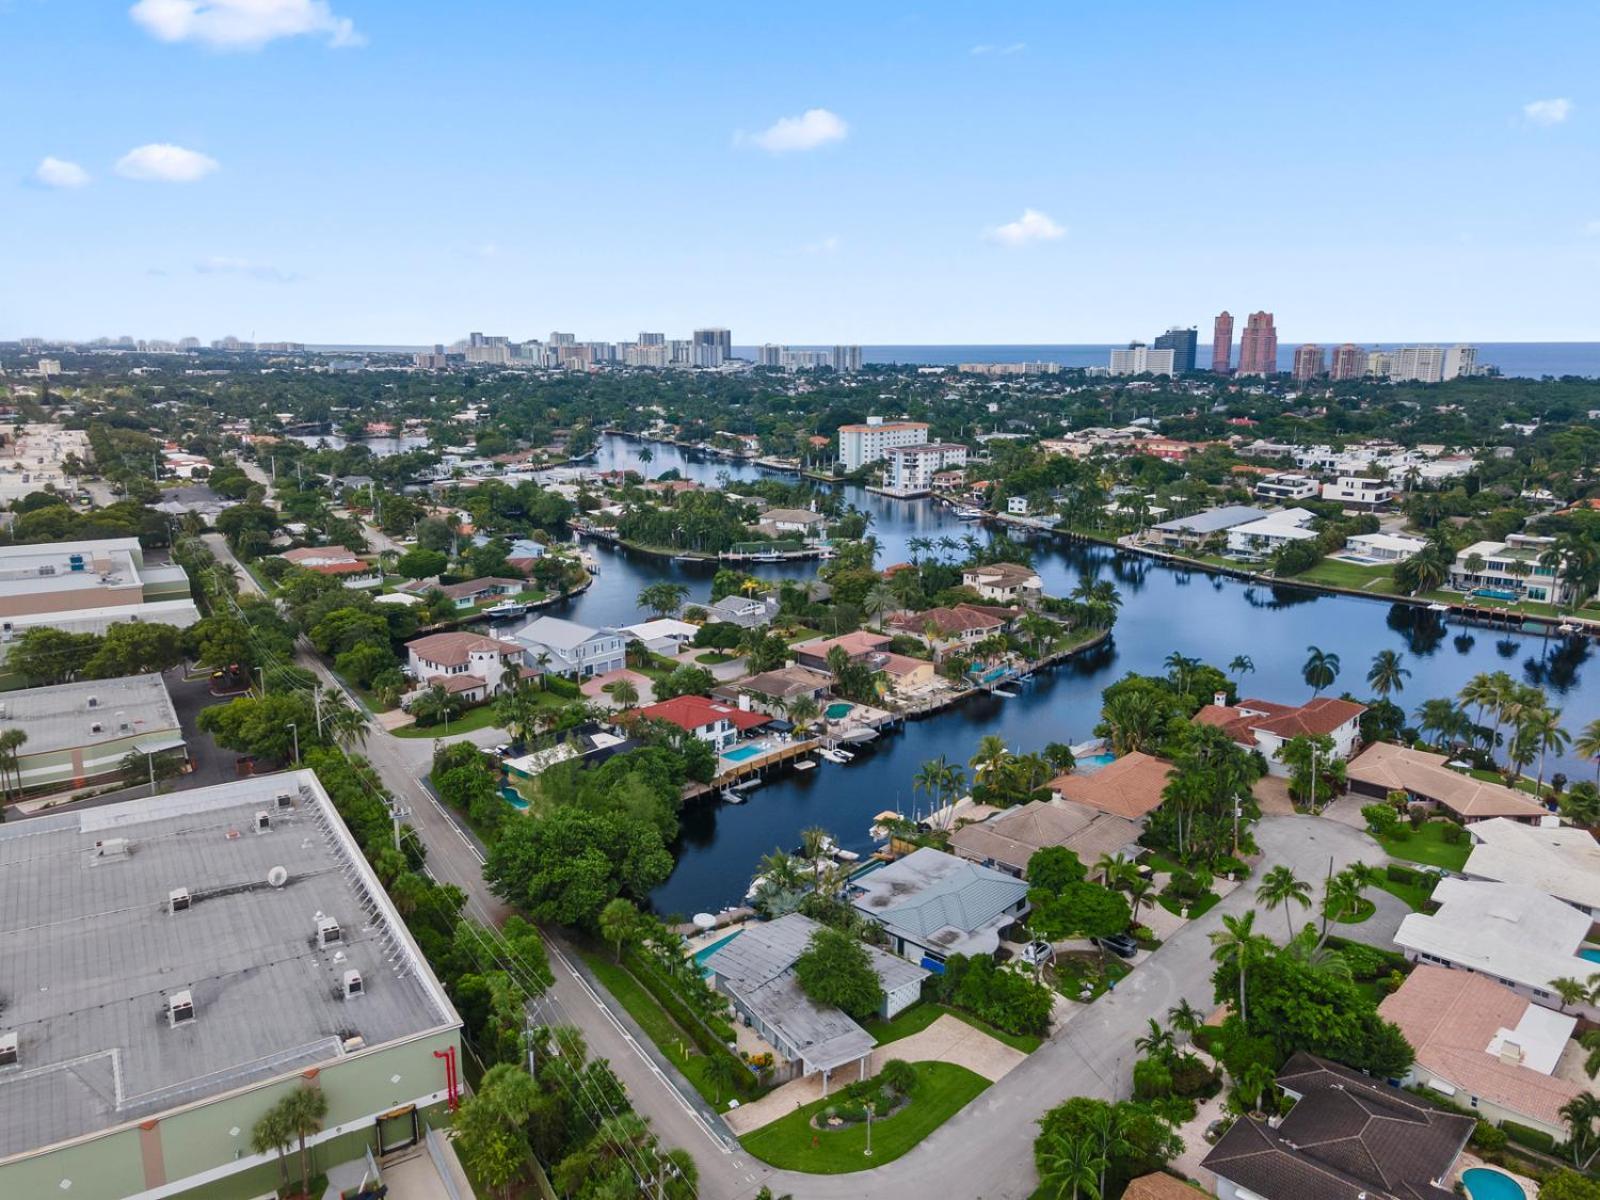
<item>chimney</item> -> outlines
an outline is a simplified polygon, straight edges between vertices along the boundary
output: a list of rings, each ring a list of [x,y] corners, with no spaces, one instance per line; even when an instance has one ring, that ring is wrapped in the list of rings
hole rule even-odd
[[[742,692],[737,696],[738,708],[742,711],[750,711],[751,705],[750,696],[746,693]]]
[[[1213,705],[1220,707],[1227,707],[1227,697],[1225,692],[1218,691],[1213,694]]]

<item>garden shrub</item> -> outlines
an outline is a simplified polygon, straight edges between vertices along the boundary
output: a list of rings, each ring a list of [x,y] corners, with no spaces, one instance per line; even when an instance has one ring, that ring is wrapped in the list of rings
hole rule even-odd
[[[555,674],[546,674],[542,679],[544,690],[566,699],[576,699],[582,694],[579,685],[574,681]]]
[[[1422,882],[1421,873],[1414,869],[1397,864],[1390,864],[1386,867],[1385,874],[1389,881],[1405,885],[1417,885]]]
[[[1527,1148],[1548,1154],[1555,1148],[1556,1139],[1549,1133],[1531,1128],[1511,1121],[1502,1121],[1501,1131],[1509,1140]]]

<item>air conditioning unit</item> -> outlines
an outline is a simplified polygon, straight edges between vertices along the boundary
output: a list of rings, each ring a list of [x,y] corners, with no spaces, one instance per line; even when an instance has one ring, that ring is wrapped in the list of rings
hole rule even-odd
[[[170,1026],[175,1027],[180,1024],[193,1021],[196,1016],[192,994],[188,989],[172,993],[167,999],[167,1014]]]
[[[130,853],[131,844],[128,838],[108,838],[95,841],[94,856],[98,858],[110,858],[125,857]]]
[[[364,984],[360,973],[355,970],[347,970],[343,976],[343,995],[346,1000],[364,994]]]
[[[319,916],[316,923],[316,937],[318,946],[325,948],[330,945],[342,943],[342,931],[337,921],[331,917]]]
[[[190,909],[192,902],[192,898],[189,890],[185,887],[174,888],[169,893],[169,912],[174,914]]]
[[[254,829],[259,833],[270,831],[272,818],[271,813],[267,810],[257,810],[254,815]]]
[[[7,1031],[0,1034],[0,1066],[16,1065],[19,1060],[19,1034],[15,1031]]]
[[[281,811],[292,809],[293,805],[293,799],[290,793],[279,793],[276,797],[276,808]]]

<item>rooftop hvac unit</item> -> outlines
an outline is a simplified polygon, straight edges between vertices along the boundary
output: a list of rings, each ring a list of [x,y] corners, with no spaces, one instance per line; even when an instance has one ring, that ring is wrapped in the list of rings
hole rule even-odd
[[[267,810],[257,810],[254,815],[254,829],[259,833],[270,831],[272,822],[271,813]]]
[[[316,922],[316,936],[318,946],[325,948],[330,945],[342,943],[342,931],[337,921],[331,917],[319,916]]]
[[[360,973],[355,970],[347,970],[343,976],[343,995],[346,1000],[364,994],[364,984]]]
[[[39,567],[38,572],[39,576],[53,576],[56,572],[56,567],[52,564],[46,564]]]
[[[94,848],[94,854],[96,858],[110,858],[125,857],[130,853],[131,845],[129,839],[119,837],[96,840]]]
[[[187,910],[191,907],[192,899],[189,889],[185,887],[180,887],[169,891],[169,911],[174,914]]]
[[[276,797],[276,807],[280,810],[290,810],[293,806],[293,800],[290,793],[279,793]]]
[[[192,994],[188,989],[172,993],[167,999],[167,1014],[170,1026],[174,1027],[180,1024],[193,1021],[196,1017]]]
[[[19,1034],[15,1031],[7,1031],[0,1034],[0,1066],[16,1065],[19,1060]]]
[[[87,698],[87,707],[91,709],[97,708],[99,703],[98,697],[92,695]]]

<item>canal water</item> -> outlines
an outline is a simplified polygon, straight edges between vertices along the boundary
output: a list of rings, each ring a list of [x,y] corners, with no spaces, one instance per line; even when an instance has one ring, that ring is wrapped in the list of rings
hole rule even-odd
[[[1224,668],[1237,655],[1249,655],[1257,668],[1243,680],[1241,693],[1284,702],[1304,701],[1311,694],[1300,673],[1310,645],[1340,655],[1342,671],[1332,691],[1367,696],[1366,672],[1378,650],[1397,649],[1412,673],[1397,701],[1410,713],[1425,699],[1454,694],[1475,673],[1497,670],[1545,687],[1572,734],[1600,714],[1600,688],[1583,685],[1592,672],[1590,643],[1464,626],[1412,608],[1288,587],[1276,588],[1182,570],[1135,555],[1043,536],[1033,539],[1034,563],[1050,594],[1066,595],[1087,571],[1114,582],[1124,601],[1112,639],[1097,649],[1036,677],[1015,699],[982,696],[884,735],[845,766],[822,763],[815,771],[778,777],[755,790],[741,807],[710,799],[685,810],[675,872],[651,897],[662,915],[711,911],[741,901],[759,856],[777,847],[793,849],[806,826],[824,826],[842,847],[864,853],[873,848],[868,829],[876,812],[897,808],[909,814],[928,801],[911,790],[919,765],[941,755],[965,765],[984,734],[999,734],[1015,752],[1038,751],[1050,742],[1077,743],[1091,738],[1102,689],[1128,672],[1158,673],[1173,650]],[[634,600],[641,587],[665,577],[681,581],[702,603],[709,595],[712,567],[665,560],[587,541],[602,567],[592,589],[569,603],[559,614],[592,625],[628,623],[645,618]],[[908,538],[987,534],[928,501],[894,501],[851,487],[845,498],[872,515],[880,566],[909,559]],[[632,468],[653,476],[671,468],[711,485],[724,470],[735,480],[755,477],[760,469],[686,454],[670,445],[651,444],[652,462],[638,462],[639,442],[608,436],[599,450],[599,470]],[[764,578],[811,577],[816,563],[751,565]],[[1569,755],[1546,764],[1576,779],[1593,777],[1593,767]]]

